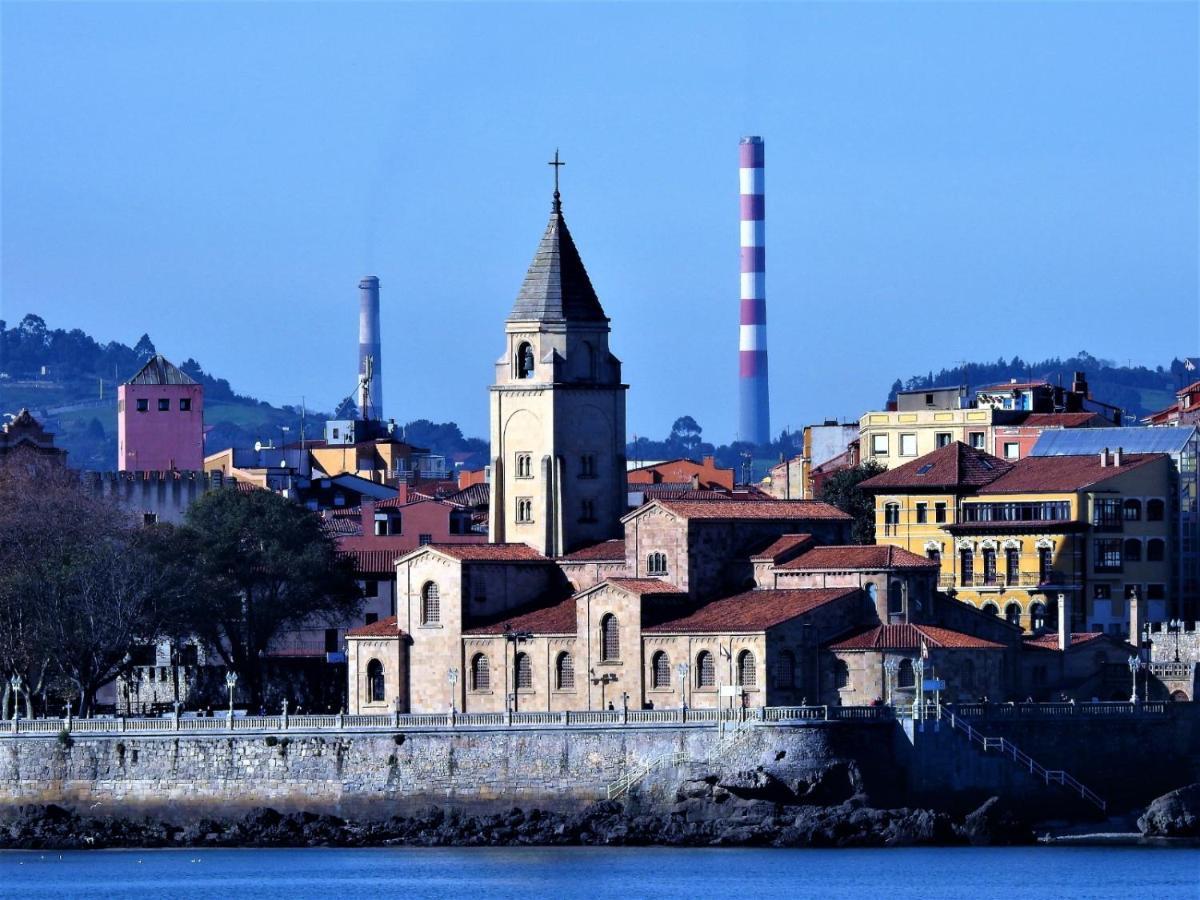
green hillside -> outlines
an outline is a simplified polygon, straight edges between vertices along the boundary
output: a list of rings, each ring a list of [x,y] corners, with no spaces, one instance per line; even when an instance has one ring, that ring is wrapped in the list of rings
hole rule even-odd
[[[80,330],[48,329],[43,319],[30,313],[12,328],[0,319],[0,414],[13,413],[26,406],[56,437],[56,443],[69,451],[69,462],[77,468],[108,470],[117,468],[116,386],[131,377],[156,350],[150,337],[143,334],[133,347],[117,342],[101,344]],[[206,452],[213,453],[231,446],[252,446],[256,441],[281,440],[286,426],[288,441],[300,438],[301,410],[295,407],[278,407],[235,392],[226,380],[207,373],[195,359],[178,362],[180,369],[205,386]],[[482,466],[486,459],[486,442],[464,437],[456,424],[418,420],[403,426],[405,439],[470,467]],[[320,437],[324,421],[332,413],[308,410],[304,418],[305,437]]]

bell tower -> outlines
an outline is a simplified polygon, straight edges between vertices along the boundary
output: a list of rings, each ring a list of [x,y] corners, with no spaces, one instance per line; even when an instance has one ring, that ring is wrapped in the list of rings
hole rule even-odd
[[[494,543],[526,543],[548,556],[559,556],[591,543],[621,535],[620,517],[626,512],[625,411],[626,385],[621,383],[621,363],[609,350],[610,323],[596,295],[564,219],[558,184],[559,159],[556,151],[552,213],[517,298],[505,322],[505,354],[497,361],[495,381],[490,390],[491,494],[488,539]]]

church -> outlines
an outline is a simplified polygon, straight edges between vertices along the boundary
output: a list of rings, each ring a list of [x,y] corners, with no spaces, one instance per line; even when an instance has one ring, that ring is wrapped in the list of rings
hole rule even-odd
[[[566,223],[556,185],[550,218],[504,327],[504,346],[490,391],[491,499],[488,543],[421,546],[395,559],[396,615],[347,633],[348,707],[352,714],[535,711],[782,705],[808,703],[856,705],[912,699],[921,670],[945,680],[949,698],[1000,697],[1018,669],[1021,630],[937,593],[938,563],[897,547],[848,545],[851,517],[830,505],[814,500],[655,500],[627,511],[625,393],[620,362],[609,347],[610,325]]]

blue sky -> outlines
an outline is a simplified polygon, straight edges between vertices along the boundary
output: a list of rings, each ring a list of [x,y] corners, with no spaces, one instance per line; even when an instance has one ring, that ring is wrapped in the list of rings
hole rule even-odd
[[[0,315],[11,322],[34,310],[49,323],[131,343],[145,330],[171,359],[193,356],[241,390],[275,401],[329,408],[355,386],[357,279],[376,273],[383,283],[384,377],[389,416],[458,420],[469,433],[486,434],[487,393],[506,315],[549,214],[552,152],[562,148],[564,211],[613,325],[612,347],[625,364],[631,433],[662,436],[676,415],[693,414],[716,442],[734,437],[738,309],[737,138],[761,133],[767,145],[767,285],[773,428],[858,413],[879,403],[893,379],[969,359],[1090,353],[1153,364],[1200,351],[1198,283],[1198,8],[1195,3],[631,4],[3,3],[2,14],[2,269]]]

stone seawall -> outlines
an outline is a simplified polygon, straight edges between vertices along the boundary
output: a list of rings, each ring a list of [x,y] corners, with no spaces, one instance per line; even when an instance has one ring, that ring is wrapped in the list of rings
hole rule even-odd
[[[579,729],[517,729],[467,733],[445,731],[329,734],[75,737],[68,746],[50,736],[0,739],[0,804],[49,803],[88,808],[96,804],[126,811],[142,807],[166,807],[173,811],[267,806],[355,815],[394,815],[432,804],[468,809],[508,808],[515,805],[569,811],[607,797],[608,786],[630,768],[664,754],[682,753],[683,762],[656,773],[643,787],[678,781],[711,773],[767,766],[784,780],[807,779],[839,762],[852,763],[872,781],[884,771],[893,722],[758,728],[736,740],[719,735],[714,727]]]

